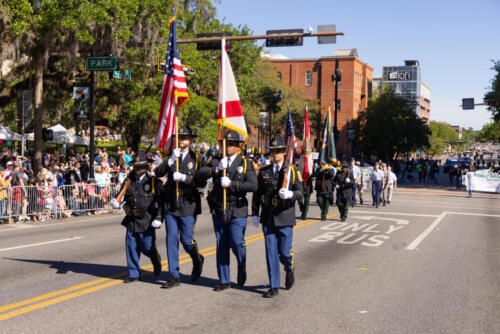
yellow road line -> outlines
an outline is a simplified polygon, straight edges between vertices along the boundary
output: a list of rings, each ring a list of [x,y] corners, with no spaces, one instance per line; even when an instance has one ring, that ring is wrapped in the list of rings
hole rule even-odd
[[[54,297],[61,296],[55,298],[31,305],[9,312],[0,315],[0,322],[35,310],[59,303],[68,300],[113,286],[124,282],[120,278],[128,273],[124,272],[107,278],[103,278],[46,294],[22,301],[6,305],[0,307],[0,313],[8,310]],[[247,244],[264,239],[263,233],[258,233],[245,238]],[[294,229],[307,226],[319,222],[318,217],[297,224]],[[217,247],[213,246],[199,251],[205,256],[216,254],[215,248]],[[179,258],[184,259],[178,263],[183,264],[192,261],[188,254],[185,254]],[[94,286],[89,288],[68,294],[62,295],[66,293],[84,288]],[[144,270],[152,267],[152,265],[148,265],[140,268]],[[147,272],[142,275],[146,276],[152,274],[152,272]],[[338,212],[329,216],[329,218],[335,216]],[[162,269],[168,269],[168,266],[162,266]],[[167,261],[162,261],[162,265],[167,263]],[[106,282],[105,284],[97,285]]]

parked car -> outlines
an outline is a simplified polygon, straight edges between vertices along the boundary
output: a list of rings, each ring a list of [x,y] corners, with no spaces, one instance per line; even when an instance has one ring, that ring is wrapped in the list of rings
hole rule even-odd
[[[444,173],[448,173],[449,171],[454,169],[459,163],[459,159],[455,158],[451,158],[453,159],[447,159],[444,165],[444,169],[443,167]]]

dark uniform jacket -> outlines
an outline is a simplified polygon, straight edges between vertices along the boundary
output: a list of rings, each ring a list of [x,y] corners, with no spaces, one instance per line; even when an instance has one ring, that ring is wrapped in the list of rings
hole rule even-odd
[[[183,182],[179,182],[179,200],[177,203],[176,183],[173,178],[173,175],[176,170],[176,162],[172,166],[168,166],[168,159],[155,169],[155,173],[157,177],[162,177],[168,175],[167,183],[162,187],[161,196],[162,209],[165,214],[167,212],[175,216],[192,216],[201,214],[201,199],[200,194],[197,188],[203,186],[196,177],[196,172],[201,166],[201,158],[194,152],[189,150],[184,159],[179,158],[179,172],[186,175],[186,180]]]
[[[231,210],[230,214],[232,218],[246,218],[248,215],[248,201],[246,197],[247,192],[255,192],[257,189],[257,177],[254,170],[252,162],[237,155],[229,166],[226,171],[227,175],[231,180],[231,186],[226,190],[227,208]],[[198,171],[197,176],[202,180],[206,180],[211,177],[213,178],[213,189],[208,194],[207,199],[211,213],[219,216],[223,216],[223,188],[221,184],[222,171],[217,173],[217,168],[220,158],[214,158],[209,165],[203,167]]]
[[[346,172],[339,171],[335,176],[333,180],[334,185],[339,185],[339,188],[337,188],[337,199],[339,200],[348,199],[352,197],[352,188],[354,184],[354,180],[350,179],[349,178],[349,182],[346,182],[346,178],[348,177],[348,173]]]
[[[317,170],[315,177],[316,175],[315,189],[317,193],[318,194],[323,195],[332,193],[334,188],[333,180],[336,173],[337,172],[333,169],[329,168],[325,169],[318,168],[318,172]]]
[[[253,197],[252,206],[252,216],[259,216],[259,211],[261,208],[260,221],[263,225],[284,226],[291,226],[295,225],[295,201],[299,199],[303,199],[303,185],[300,173],[293,164],[292,167],[291,180],[289,180],[288,190],[294,191],[291,199],[284,200],[279,197],[279,191],[282,187],[284,175],[286,171],[286,166],[284,163],[278,174],[274,174],[274,163],[260,169],[258,179],[258,188]]]
[[[131,175],[132,182],[127,189],[124,198],[124,208],[126,215],[122,222],[122,225],[132,232],[145,232],[150,228],[151,222],[155,219],[161,220],[159,202],[160,201],[158,189],[159,184],[157,180],[146,173],[142,178]]]

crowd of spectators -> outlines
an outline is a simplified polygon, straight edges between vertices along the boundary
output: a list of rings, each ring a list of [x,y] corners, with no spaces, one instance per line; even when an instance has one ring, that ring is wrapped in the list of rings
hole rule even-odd
[[[134,156],[134,151],[129,148],[122,151],[118,146],[116,154],[109,154],[105,148],[96,150],[93,164],[94,170],[94,178],[90,179],[90,151],[79,153],[69,149],[66,153],[56,150],[46,150],[42,156],[42,169],[35,175],[32,166],[32,158],[30,154],[21,157],[14,149],[4,148],[0,154],[0,222],[5,221],[7,216],[12,216],[15,221],[40,220],[41,221],[63,216],[101,213],[110,207],[107,204],[117,189],[116,185],[121,184],[130,170]],[[157,152],[154,156],[150,153],[148,157],[151,161],[156,163],[161,162],[161,152]]]

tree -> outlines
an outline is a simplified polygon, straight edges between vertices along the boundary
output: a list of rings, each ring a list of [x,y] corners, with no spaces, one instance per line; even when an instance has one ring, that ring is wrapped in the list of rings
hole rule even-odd
[[[457,142],[459,139],[457,132],[447,123],[443,122],[430,121],[430,127],[431,135],[429,139],[430,147],[426,152],[430,155],[438,155],[443,153],[450,142]]]
[[[430,129],[415,113],[414,102],[397,95],[388,88],[379,94],[376,98],[372,99],[366,111],[360,112],[359,117],[354,122],[354,128],[359,139],[359,149],[365,156],[369,156],[373,154],[388,161],[394,160],[401,154],[427,148],[429,144]]]
[[[475,137],[479,140],[483,140],[496,142],[500,142],[500,121],[496,121],[485,125],[479,132]]]
[[[492,70],[496,71],[494,77],[491,81],[491,85],[490,89],[484,96],[484,103],[488,103],[486,104],[490,105],[486,108],[492,113],[494,121],[500,121],[500,61],[493,61],[492,59],[493,65]]]

